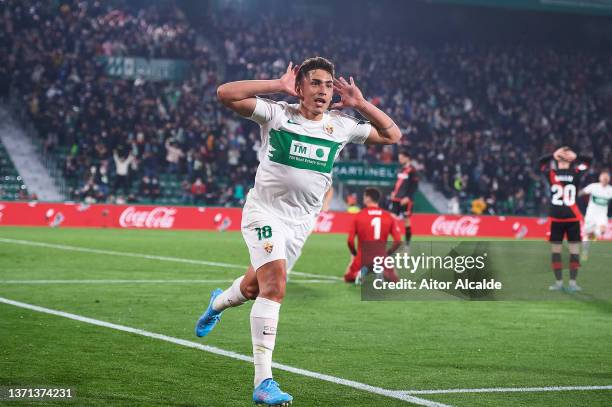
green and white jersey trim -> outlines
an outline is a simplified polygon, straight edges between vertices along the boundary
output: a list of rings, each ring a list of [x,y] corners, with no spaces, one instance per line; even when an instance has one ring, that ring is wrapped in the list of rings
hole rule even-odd
[[[602,197],[594,195],[593,194],[591,198],[593,203],[601,206],[605,206],[607,208],[609,200],[609,198]]]

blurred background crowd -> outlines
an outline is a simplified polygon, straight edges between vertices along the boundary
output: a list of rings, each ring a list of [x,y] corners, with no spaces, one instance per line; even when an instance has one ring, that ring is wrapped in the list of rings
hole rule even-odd
[[[612,167],[612,105],[609,93],[612,82],[612,45],[605,41],[584,46],[584,38],[570,40],[555,31],[538,41],[524,41],[519,33],[506,39],[479,35],[479,42],[455,35],[452,30],[426,39],[403,31],[361,29],[357,22],[334,15],[305,15],[298,10],[279,12],[265,8],[256,13],[221,5],[195,17],[172,1],[136,7],[125,2],[4,0],[0,4],[3,29],[0,35],[0,77],[2,96],[16,95],[37,129],[46,153],[60,160],[63,174],[69,185],[71,198],[88,202],[162,202],[170,196],[178,203],[209,205],[240,205],[253,182],[259,146],[259,127],[232,114],[217,103],[215,90],[221,81],[278,78],[289,61],[298,62],[314,54],[327,57],[336,63],[337,75],[352,75],[367,98],[393,116],[404,134],[400,146],[374,147],[351,145],[342,152],[341,160],[395,163],[398,148],[408,148],[422,177],[459,205],[463,213],[541,214],[546,204],[544,187],[536,165],[538,157],[565,143],[594,159],[593,176],[598,169]],[[122,56],[187,60],[191,69],[181,81],[110,78],[101,58]]]

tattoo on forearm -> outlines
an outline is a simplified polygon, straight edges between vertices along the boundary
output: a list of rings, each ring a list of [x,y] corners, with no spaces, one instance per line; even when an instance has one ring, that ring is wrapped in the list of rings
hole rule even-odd
[[[395,124],[393,121],[389,126],[382,128],[377,128],[377,130],[381,132],[385,132],[385,131],[389,130],[395,126]]]

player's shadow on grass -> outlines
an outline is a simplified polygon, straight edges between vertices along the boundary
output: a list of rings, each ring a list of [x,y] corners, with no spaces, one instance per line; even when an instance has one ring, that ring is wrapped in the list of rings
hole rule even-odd
[[[291,291],[292,300],[297,299],[307,299],[309,300],[315,298],[328,298],[330,293],[325,290],[316,289],[318,285],[314,285],[307,283],[300,283],[300,280],[296,279],[295,280],[291,280],[291,282],[287,284],[287,291]],[[340,283],[321,283],[320,286],[336,286]]]

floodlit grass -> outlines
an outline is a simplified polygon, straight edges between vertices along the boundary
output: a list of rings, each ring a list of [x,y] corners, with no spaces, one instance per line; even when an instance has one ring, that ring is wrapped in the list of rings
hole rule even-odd
[[[494,302],[438,301],[361,302],[359,288],[339,282],[317,283],[310,277],[295,275],[291,279],[282,309],[274,358],[275,362],[393,390],[612,385],[612,304],[604,301],[510,301]],[[0,241],[0,297],[210,345],[250,356],[249,304],[227,311],[215,331],[203,341],[193,336],[194,323],[208,303],[210,290],[218,286],[224,288],[230,283],[208,283],[201,280],[231,280],[244,272],[239,266],[248,264],[248,254],[240,233],[88,229],[0,228],[0,238],[239,265],[228,267],[65,250]],[[251,406],[252,364],[154,339],[0,303],[0,386],[74,388],[75,400],[4,402],[8,405],[149,406]],[[612,390],[514,393],[440,394],[416,395],[424,399],[459,406],[612,406]],[[411,403],[279,370],[274,376],[295,399],[294,406],[405,406]],[[312,235],[295,269],[299,272],[341,277],[349,258],[343,235]],[[196,282],[73,284],[17,283],[13,280],[200,280]],[[584,269],[609,264],[611,244],[594,244]]]

